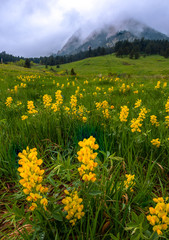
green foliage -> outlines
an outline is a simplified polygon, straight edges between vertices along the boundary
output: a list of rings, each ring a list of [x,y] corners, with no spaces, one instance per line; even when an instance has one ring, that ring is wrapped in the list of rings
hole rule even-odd
[[[27,57],[25,61],[24,67],[29,68],[31,67],[31,64],[29,59]]]
[[[22,66],[23,68],[25,64],[25,60],[21,59],[15,63],[17,66]]]
[[[76,75],[76,74],[73,68],[72,67],[70,74],[72,75]]]
[[[168,187],[168,153],[169,149],[168,140],[168,132],[165,121],[165,105],[168,98],[168,86],[163,89],[163,83],[168,82],[168,66],[169,60],[158,56],[153,56],[144,58],[140,57],[137,61],[128,58],[118,59],[113,55],[88,59],[74,63],[60,65],[59,72],[50,71],[43,66],[33,66],[29,69],[18,66],[0,64],[1,99],[0,106],[0,156],[1,192],[0,203],[2,207],[1,230],[2,239],[13,236],[17,239],[124,239],[158,239],[157,235],[153,233],[152,226],[146,221],[146,216],[154,196],[166,196]],[[45,183],[50,189],[48,196],[48,211],[38,211],[32,214],[28,211],[28,203],[19,186],[17,173],[18,163],[17,154],[27,147],[37,147],[40,157],[44,160],[45,178]],[[96,138],[99,148],[97,161],[99,165],[96,172],[98,181],[88,184],[81,181],[78,172],[79,163],[77,160],[78,142],[92,135]],[[85,215],[73,228],[65,218],[61,201],[64,196],[63,189],[79,188],[78,192],[84,203]],[[64,106],[70,107],[70,96],[75,95],[78,85],[80,89],[77,98],[78,107],[82,105],[90,112],[86,114],[87,118],[86,122],[65,112],[62,105],[59,112],[55,112],[49,108],[45,108],[43,104],[43,95],[50,94],[55,104],[55,92],[60,89],[62,93]],[[141,133],[132,133],[130,125],[132,119],[138,116],[140,109],[134,108],[137,99],[141,99],[148,112],[142,126]],[[123,183],[127,173],[135,175],[136,182],[133,193],[128,189],[125,193]],[[102,110],[97,111],[95,103],[105,101],[109,103],[110,120],[104,117]],[[128,122],[120,122],[119,118],[120,110],[125,104],[129,107]],[[32,100],[38,113],[31,115],[27,113],[27,102]],[[161,125],[157,128],[150,123],[150,117],[154,113]],[[153,147],[150,140],[159,137],[161,144],[160,148]],[[123,83],[130,86],[129,90],[123,93],[119,90]],[[65,75],[66,69],[69,74],[73,67],[79,73],[75,76]],[[5,104],[7,97],[12,97],[13,101],[9,109]],[[21,116],[28,115],[28,119],[22,121]],[[160,79],[160,88],[154,89]],[[21,83],[25,83],[27,87],[21,87]],[[113,87],[113,92],[108,92],[110,87]],[[19,100],[23,104],[17,105]],[[166,240],[169,235],[166,231]],[[18,86],[16,92],[14,86]],[[96,87],[101,89],[97,92]],[[134,93],[137,89],[139,93]],[[111,76],[107,75],[111,72]],[[87,79],[88,83],[84,83]],[[114,108],[110,108],[113,104]]]
[[[159,239],[159,235],[158,237],[157,233],[152,233],[147,229],[149,229],[149,225],[146,220],[145,218],[145,214],[143,213],[141,213],[138,217],[135,212],[132,212],[131,215],[131,222],[126,225],[128,226],[124,229],[127,231],[131,231],[131,240],[150,239],[148,240],[152,239],[151,240]]]

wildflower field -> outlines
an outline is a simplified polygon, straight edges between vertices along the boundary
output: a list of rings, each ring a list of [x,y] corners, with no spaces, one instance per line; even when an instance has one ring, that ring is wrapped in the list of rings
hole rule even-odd
[[[4,240],[8,239],[45,240],[64,239],[92,240],[153,239],[169,239],[169,96],[169,60],[159,56],[154,56],[133,60],[126,58],[119,59],[112,55],[102,57],[90,58],[78,62],[62,65],[58,68],[54,67],[34,66],[30,69],[19,67],[12,64],[0,64],[0,71],[0,182],[1,186],[0,203],[0,238]],[[71,68],[74,68],[75,76],[70,75]]]

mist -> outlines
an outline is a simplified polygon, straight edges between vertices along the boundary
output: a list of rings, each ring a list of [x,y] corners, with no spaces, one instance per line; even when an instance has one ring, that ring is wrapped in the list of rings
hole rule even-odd
[[[0,0],[1,7],[0,10],[1,21],[0,26],[0,52],[5,51],[16,56],[31,57],[48,56],[53,53],[57,53],[62,47],[71,35],[79,29],[82,29],[82,36],[86,37],[90,32],[107,24],[118,25],[119,22],[128,18],[133,18],[169,36],[169,7],[168,0],[158,1],[150,0],[148,1],[144,0],[140,1],[130,0],[105,0],[103,3],[98,0],[88,0],[81,2],[74,0],[70,1],[66,0],[21,0]]]

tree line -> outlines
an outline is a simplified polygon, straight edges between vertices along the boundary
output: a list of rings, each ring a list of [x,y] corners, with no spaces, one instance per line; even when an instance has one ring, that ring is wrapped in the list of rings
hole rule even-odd
[[[117,42],[115,45],[114,50],[117,57],[129,56],[131,58],[135,58],[135,59],[139,58],[140,55],[146,56],[149,55],[156,55],[156,54],[166,57],[164,58],[168,58],[169,56],[169,41],[165,40],[146,40],[142,38],[141,40],[137,40],[137,39],[132,42],[126,41],[128,40]]]
[[[131,42],[127,40],[117,42],[114,47],[99,47],[93,50],[90,46],[87,51],[81,51],[75,54],[71,55],[58,56],[56,55],[50,55],[49,57],[45,56],[46,57],[32,58],[16,57],[10,54],[8,54],[4,51],[0,53],[0,63],[16,62],[16,64],[22,64],[22,66],[24,61],[30,61],[30,63],[35,63],[44,65],[48,65],[52,66],[57,65],[58,68],[60,64],[68,63],[80,60],[91,57],[101,56],[114,53],[118,57],[129,56],[132,60],[132,58],[137,59],[142,55],[144,56],[157,54],[163,56],[168,59],[169,55],[169,41],[165,40],[146,40],[143,38],[139,40],[137,39],[132,42]]]

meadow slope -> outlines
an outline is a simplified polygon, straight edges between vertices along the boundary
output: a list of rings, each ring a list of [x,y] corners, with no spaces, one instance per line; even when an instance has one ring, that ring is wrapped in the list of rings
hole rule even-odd
[[[168,227],[169,223],[169,210],[168,195],[169,157],[169,60],[159,56],[150,56],[136,60],[125,58],[116,58],[113,54],[101,57],[91,58],[80,61],[62,65],[58,68],[54,66],[46,68],[41,65],[34,65],[30,70],[13,64],[0,64],[0,109],[0,170],[1,195],[0,202],[2,207],[0,235],[2,239],[123,239],[159,239],[164,238],[169,239]],[[72,67],[75,72],[75,76],[70,75]]]

